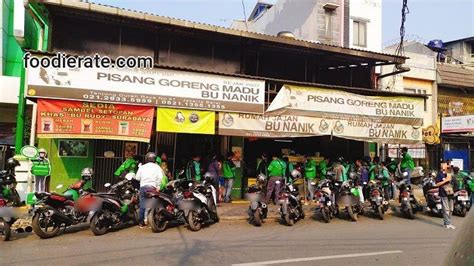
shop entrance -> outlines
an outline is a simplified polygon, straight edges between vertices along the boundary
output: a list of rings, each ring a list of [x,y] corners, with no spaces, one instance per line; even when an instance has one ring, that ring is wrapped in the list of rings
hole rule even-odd
[[[328,136],[320,136],[316,137],[286,138],[279,139],[277,138],[245,138],[245,153],[244,157],[245,165],[245,176],[250,177],[256,177],[257,158],[260,158],[262,153],[273,154],[280,154],[284,151],[292,155],[297,155],[304,156],[305,154],[309,154],[313,156],[317,154],[322,157],[326,157],[335,160],[342,156],[347,159],[352,161],[358,159],[363,158],[364,154],[364,142],[351,140]]]

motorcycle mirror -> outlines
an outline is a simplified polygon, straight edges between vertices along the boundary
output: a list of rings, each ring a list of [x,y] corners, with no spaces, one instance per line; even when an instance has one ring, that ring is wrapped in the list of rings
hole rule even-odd
[[[58,184],[56,187],[56,189],[59,189],[63,187],[63,184]]]
[[[110,183],[106,183],[105,185],[104,183],[104,187],[108,188],[109,187],[112,185]]]

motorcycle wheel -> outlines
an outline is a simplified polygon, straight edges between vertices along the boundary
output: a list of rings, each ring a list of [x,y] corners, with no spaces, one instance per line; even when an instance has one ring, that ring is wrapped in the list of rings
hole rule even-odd
[[[148,221],[149,221],[152,232],[157,233],[165,231],[167,227],[168,221],[163,217],[163,213],[162,215],[160,210],[153,209],[149,212],[148,217]]]
[[[331,219],[330,218],[329,210],[323,209],[321,210],[322,218],[326,223],[329,223]]]
[[[45,211],[41,211],[35,214],[32,221],[32,228],[35,234],[39,236],[40,238],[45,239],[51,238],[56,236],[59,232],[61,227],[61,224],[56,222],[51,216],[46,216],[46,209]],[[52,230],[48,231],[49,227],[52,226]]]
[[[1,236],[3,241],[8,241],[10,239],[11,235],[11,231],[10,224],[7,222],[2,218],[0,218],[0,234]]]
[[[384,213],[383,208],[382,206],[378,206],[377,211],[379,219],[382,220],[384,219]]]
[[[255,226],[260,227],[262,225],[262,221],[260,213],[260,211],[258,208],[255,212],[254,210],[253,217],[253,222]]]
[[[102,212],[100,211],[95,214],[91,220],[90,228],[94,235],[98,236],[99,235],[103,235],[107,233],[109,229],[109,225],[106,223],[105,222],[106,218],[104,216],[104,212]]]
[[[213,201],[211,204],[212,205],[211,210],[211,216],[214,222],[217,223],[221,220],[220,219],[217,209],[217,208]]]
[[[464,205],[459,213],[460,218],[461,217],[465,217],[467,212],[467,209]]]
[[[291,218],[290,219],[290,214],[286,214],[284,217],[284,219],[287,225],[289,226],[293,226],[295,224],[295,220]]]
[[[409,203],[406,211],[406,215],[409,219],[413,220],[415,218],[414,215],[413,209],[411,205]]]
[[[196,212],[192,211],[190,211],[187,217],[187,222],[190,230],[193,231],[198,231],[202,228],[202,224],[199,220],[198,215]]]
[[[355,213],[352,206],[347,206],[349,207],[346,207],[348,214],[352,221],[356,222],[358,219],[357,213]]]

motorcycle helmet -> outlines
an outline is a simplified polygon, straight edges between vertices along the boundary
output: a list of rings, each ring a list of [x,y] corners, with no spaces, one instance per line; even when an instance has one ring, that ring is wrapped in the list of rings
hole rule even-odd
[[[155,154],[157,153],[152,152],[148,152],[145,156],[145,163],[156,162],[157,155]]]
[[[260,182],[264,182],[266,180],[266,176],[265,175],[261,173],[261,175],[260,173],[257,177],[257,180]]]
[[[47,152],[44,148],[40,148],[38,151],[38,155],[40,155],[42,153],[45,155],[43,157],[46,158],[47,156]],[[41,157],[43,156],[39,156]]]
[[[204,176],[204,180],[208,181],[213,179],[214,177],[215,179],[215,175],[210,172],[205,172]]]
[[[86,180],[86,181],[91,179],[93,175],[93,170],[91,168],[87,167],[83,169],[82,168],[81,175],[81,179]]]
[[[291,176],[296,179],[301,178],[301,172],[295,169],[293,171],[292,169]]]
[[[6,163],[6,170],[12,170],[16,168],[14,167],[20,166],[20,165],[19,161],[12,157],[8,159]]]

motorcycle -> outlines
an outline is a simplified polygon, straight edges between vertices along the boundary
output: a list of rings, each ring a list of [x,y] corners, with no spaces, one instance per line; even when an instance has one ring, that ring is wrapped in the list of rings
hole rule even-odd
[[[369,201],[370,201],[373,213],[377,215],[380,220],[384,220],[384,213],[388,210],[389,206],[387,201],[384,198],[383,190],[381,186],[381,182],[379,180],[375,181],[373,180],[369,182]],[[380,179],[384,178],[383,177],[383,176],[379,178]]]
[[[401,205],[401,211],[406,217],[410,219],[414,219],[416,217],[414,216],[418,209],[418,206],[415,198],[411,191],[411,186],[406,184],[406,180],[401,180],[397,186],[399,190],[399,202]],[[407,176],[407,172],[402,175]]]
[[[180,188],[185,181],[181,180],[176,180],[168,183],[164,191],[151,190],[146,192],[147,204],[147,209],[150,209],[147,216],[147,220],[152,230],[152,232],[157,233],[162,232],[166,229],[169,222],[173,221],[177,221],[183,219],[184,215],[182,211],[178,209],[176,203],[178,199],[182,198],[182,192]]]
[[[468,208],[470,204],[470,199],[468,194],[468,190],[462,189],[457,191],[454,194],[454,207],[453,214],[457,215],[461,217],[465,217],[468,210]]]
[[[5,170],[0,171],[0,236],[3,241],[7,241],[10,240],[12,228],[12,225],[18,220],[18,216],[13,209],[22,205],[21,199],[16,189],[16,185],[17,185],[15,173],[15,168],[20,165],[18,161],[13,158],[8,158]],[[31,233],[31,227],[27,227],[23,230]]]
[[[81,194],[86,194],[95,191],[89,190],[84,191],[83,188],[88,181],[80,180],[71,186],[61,194],[54,192],[49,193],[45,192],[35,193],[36,200],[32,212],[33,213],[32,226],[34,233],[43,239],[51,238],[58,235],[62,226],[64,230],[66,227],[86,222],[89,218],[89,212],[84,212],[78,211],[75,207],[75,203],[79,198]],[[55,188],[60,189],[64,185],[59,185]]]
[[[248,210],[250,222],[251,222],[257,227],[261,226],[262,222],[267,216],[268,210],[268,206],[264,202],[264,196],[263,189],[265,185],[266,180],[266,176],[262,174],[257,176],[256,184],[252,184],[252,185],[248,187],[246,197],[250,201],[249,212]]]
[[[341,186],[338,193],[337,202],[338,208],[344,208],[345,212],[348,214],[352,221],[358,221],[358,214],[363,214],[363,207],[360,201],[360,191],[358,187],[354,183],[353,179],[349,179],[344,181]]]
[[[315,196],[319,204],[319,210],[322,216],[323,220],[327,223],[329,223],[333,217],[337,216],[338,209],[335,203],[335,194],[333,193],[334,189],[332,181],[330,179],[326,179],[319,182],[315,192]]]
[[[127,174],[125,179],[113,185],[107,182],[104,186],[111,189],[105,193],[93,193],[82,196],[78,201],[77,208],[83,212],[94,212],[90,223],[90,228],[94,235],[103,235],[110,231],[109,230],[118,226],[132,221],[136,224],[138,224],[139,198],[139,191],[133,186],[133,174]]]
[[[182,198],[178,200],[178,206],[179,210],[183,211],[188,227],[191,231],[199,231],[202,227],[205,224],[214,222],[215,223],[219,222],[219,216],[217,212],[217,205],[216,198],[217,194],[214,186],[212,186],[210,181],[211,177],[205,174],[205,178],[204,183],[195,185],[192,181],[188,183],[188,188],[183,191]]]
[[[281,190],[278,196],[278,202],[280,206],[279,210],[281,217],[285,222],[288,226],[292,226],[299,220],[304,219],[305,215],[301,202],[298,190],[292,183],[287,183]],[[282,181],[276,181],[278,186]]]
[[[441,198],[439,195],[439,189],[440,188],[436,187],[436,183],[434,179],[436,177],[436,173],[432,172],[430,176],[424,178],[422,182],[423,186],[423,192],[426,202],[426,207],[427,211],[434,215],[438,216],[442,216],[442,207]]]

